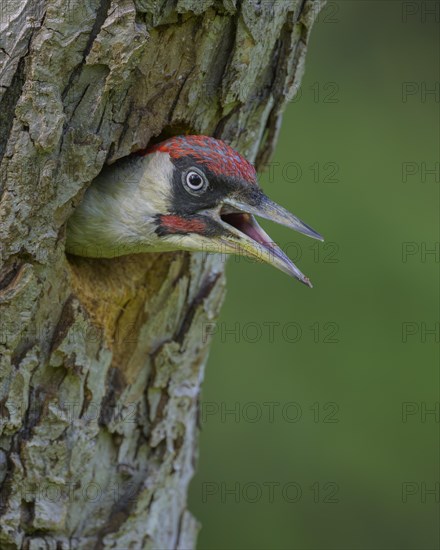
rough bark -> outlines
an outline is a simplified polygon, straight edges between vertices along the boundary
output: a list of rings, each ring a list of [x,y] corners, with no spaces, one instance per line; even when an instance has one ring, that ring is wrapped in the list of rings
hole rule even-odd
[[[217,316],[224,292],[223,265],[216,256],[184,253],[128,256],[114,260],[87,260],[64,255],[65,223],[90,181],[109,163],[163,137],[184,132],[208,134],[227,140],[260,167],[269,156],[275,141],[283,108],[301,79],[308,34],[321,3],[308,0],[120,0],[6,0],[0,6],[0,147],[1,169],[0,192],[1,250],[0,277],[0,515],[0,548],[5,549],[112,549],[133,548],[188,549],[194,547],[198,525],[185,506],[196,455],[198,398],[209,344],[202,327]]]

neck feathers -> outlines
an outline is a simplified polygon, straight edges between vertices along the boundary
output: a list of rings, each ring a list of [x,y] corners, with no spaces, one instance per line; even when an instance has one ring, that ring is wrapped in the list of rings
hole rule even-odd
[[[172,177],[173,165],[168,155],[135,156],[124,159],[104,169],[87,190],[82,201],[68,221],[66,251],[72,254],[89,257],[111,258],[131,253],[155,250],[159,249],[158,237],[155,231],[157,224],[155,220],[157,212],[167,212],[169,208],[169,182]]]

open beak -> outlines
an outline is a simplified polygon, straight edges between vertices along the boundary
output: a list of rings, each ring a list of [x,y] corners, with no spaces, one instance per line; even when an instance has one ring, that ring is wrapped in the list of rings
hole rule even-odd
[[[291,228],[303,234],[322,241],[323,237],[295,216],[265,196],[262,192],[254,193],[248,200],[229,198],[224,200],[220,213],[220,220],[226,231],[220,240],[225,253],[242,254],[257,258],[269,264],[294,277],[311,288],[311,281],[302,273],[281,249],[258,224],[254,217],[258,216]]]

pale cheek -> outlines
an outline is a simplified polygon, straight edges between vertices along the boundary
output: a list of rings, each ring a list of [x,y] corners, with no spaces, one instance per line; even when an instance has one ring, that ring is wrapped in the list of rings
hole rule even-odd
[[[149,204],[155,213],[167,214],[170,210],[171,200],[172,179],[174,167],[167,153],[155,153],[148,161],[148,169],[144,171],[140,181],[140,188],[142,195],[144,201]]]

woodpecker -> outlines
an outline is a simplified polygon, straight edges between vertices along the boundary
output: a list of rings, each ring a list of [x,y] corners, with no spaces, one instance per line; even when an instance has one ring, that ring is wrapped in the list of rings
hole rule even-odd
[[[88,257],[109,258],[134,253],[183,250],[246,255],[268,263],[311,287],[311,282],[270,238],[256,221],[255,215],[284,225],[313,238],[323,240],[322,236],[285,209],[269,199],[260,189],[254,166],[223,141],[203,135],[186,135],[173,137],[126,157],[103,169],[87,190],[82,201],[68,221],[66,251],[71,254]]]

